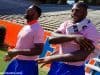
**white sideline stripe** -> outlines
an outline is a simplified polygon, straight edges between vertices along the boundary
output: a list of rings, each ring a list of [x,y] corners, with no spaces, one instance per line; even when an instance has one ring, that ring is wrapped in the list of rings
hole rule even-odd
[[[88,64],[85,64],[87,68],[88,66],[89,68],[97,71],[100,72],[100,68],[96,66]]]

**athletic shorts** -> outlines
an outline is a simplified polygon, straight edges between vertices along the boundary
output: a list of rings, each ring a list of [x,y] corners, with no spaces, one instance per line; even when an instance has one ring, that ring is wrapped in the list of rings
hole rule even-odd
[[[69,65],[62,62],[54,62],[51,64],[50,71],[49,70],[48,75],[85,75],[85,66],[84,65],[80,66]]]
[[[7,67],[7,68],[4,73],[4,75],[38,75],[38,63],[36,61],[30,60],[21,60],[15,59],[11,61]]]

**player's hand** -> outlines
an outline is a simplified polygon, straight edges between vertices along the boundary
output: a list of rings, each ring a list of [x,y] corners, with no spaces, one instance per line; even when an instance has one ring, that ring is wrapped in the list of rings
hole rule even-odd
[[[11,60],[12,59],[7,53],[4,57],[4,61],[6,61],[6,62]]]
[[[5,61],[10,61],[15,55],[14,54],[14,50],[10,49],[7,53],[6,55],[5,53],[4,60]]]
[[[38,61],[38,64],[42,64],[41,67],[41,68],[47,64],[50,64],[51,62],[51,58],[48,56],[43,58],[39,58],[35,61]]]
[[[90,50],[90,51],[94,50],[95,47],[94,46],[91,40],[90,40],[86,38],[77,38],[76,41],[80,46],[81,48],[82,50],[82,48],[86,50]]]

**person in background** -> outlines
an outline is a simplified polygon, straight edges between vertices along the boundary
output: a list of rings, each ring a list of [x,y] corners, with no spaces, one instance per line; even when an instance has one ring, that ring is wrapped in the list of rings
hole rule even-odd
[[[1,25],[0,26],[0,48],[4,48],[5,46],[4,39],[5,41],[6,31],[6,27],[5,27]]]
[[[60,53],[56,55],[48,56],[44,57],[44,58],[38,59],[36,60],[40,63],[43,63],[43,65],[47,64],[52,62],[50,69],[48,73],[48,75],[85,75],[85,66],[84,64],[86,60],[90,59],[89,57],[96,52],[95,44],[96,45],[98,41],[99,39],[100,41],[100,35],[97,31],[94,25],[91,20],[86,18],[87,14],[88,5],[82,2],[77,2],[79,3],[75,3],[72,8],[71,14],[72,20],[65,21],[65,22],[61,24],[61,26],[55,31],[57,32],[53,34],[55,35],[50,38],[49,39],[49,43],[52,44],[60,44],[61,46],[60,50],[59,51]]]
[[[38,65],[37,61],[34,60],[38,57],[38,55],[42,54],[41,53],[43,48],[44,42],[43,43],[44,31],[42,27],[41,27],[39,22],[38,21],[38,20],[41,15],[41,10],[38,6],[34,5],[31,5],[27,10],[25,16],[26,21],[27,19],[27,25],[24,26],[20,31],[18,35],[16,45],[14,49],[9,50],[7,55],[4,58],[5,61],[7,61],[11,60],[6,70],[5,71],[4,75],[9,75],[7,74],[16,75],[38,75]]]

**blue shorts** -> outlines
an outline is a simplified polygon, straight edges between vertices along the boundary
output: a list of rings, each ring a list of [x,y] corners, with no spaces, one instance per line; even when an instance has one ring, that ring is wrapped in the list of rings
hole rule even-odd
[[[21,60],[15,59],[11,61],[8,66],[6,70],[5,71],[4,75],[38,75],[38,63],[36,61],[30,60]]]
[[[53,62],[51,65],[50,72],[49,70],[48,75],[85,75],[85,66],[84,65],[80,66],[77,66],[65,64],[61,62]]]

